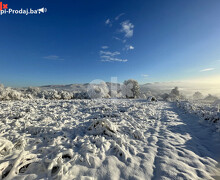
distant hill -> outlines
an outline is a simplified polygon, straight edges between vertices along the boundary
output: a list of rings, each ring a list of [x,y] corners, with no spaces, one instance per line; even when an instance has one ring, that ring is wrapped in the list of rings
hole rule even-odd
[[[171,90],[172,89],[177,86],[181,92],[187,95],[191,95],[195,93],[197,91],[199,91],[205,95],[210,94],[208,93],[215,95],[220,96],[220,87],[217,85],[208,85],[196,83],[176,82],[157,82],[153,83],[148,83],[140,85],[140,90],[143,92],[151,91],[153,95],[154,94],[169,93]],[[46,90],[54,89],[58,90],[73,91],[86,91],[87,87],[88,87],[89,83],[84,83],[86,84],[78,84],[58,85],[52,85],[40,86],[39,88]],[[123,84],[118,83],[112,83],[114,86],[118,86],[119,89],[122,85]],[[106,83],[110,88],[111,83],[109,82],[106,82]]]
[[[49,90],[53,89],[58,90],[73,91],[86,91],[87,87],[88,87],[89,83],[84,83],[86,84],[77,84],[61,85],[52,85],[40,86],[39,88],[46,90]],[[106,83],[110,88],[111,84],[115,87],[116,85],[119,89],[121,86],[121,84],[119,83],[114,83],[106,82]]]

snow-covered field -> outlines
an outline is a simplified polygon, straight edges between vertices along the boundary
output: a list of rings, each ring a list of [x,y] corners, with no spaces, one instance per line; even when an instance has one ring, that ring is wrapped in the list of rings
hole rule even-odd
[[[156,102],[152,103],[145,100],[114,100],[107,99],[103,100],[81,100],[59,101],[40,100],[22,101],[0,102],[0,179],[95,179],[115,180],[120,179],[152,179],[156,180],[167,179],[212,179],[220,177],[219,165],[220,155],[220,134],[216,131],[215,126],[211,126],[207,124],[200,123],[198,116],[189,113],[183,109],[177,107],[175,103],[161,102]]]
[[[200,120],[200,122],[204,121],[204,123],[209,123],[216,127],[216,131],[220,132],[220,109],[219,100],[217,100],[218,104],[212,103],[206,103],[198,101],[196,102],[185,101],[177,102],[177,106],[183,109],[187,112],[191,114],[195,114]]]

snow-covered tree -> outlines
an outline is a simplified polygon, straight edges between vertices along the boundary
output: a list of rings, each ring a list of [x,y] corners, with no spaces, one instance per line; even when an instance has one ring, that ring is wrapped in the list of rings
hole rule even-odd
[[[98,84],[90,84],[87,89],[87,92],[89,96],[92,99],[103,98],[107,98],[111,97],[109,95],[109,91],[108,87],[105,82],[102,82]]]
[[[179,100],[180,98],[180,92],[178,88],[179,87],[174,87],[176,88],[172,89],[170,94],[169,95],[170,100],[171,98],[171,101]]]
[[[186,99],[184,95],[180,93],[179,89],[177,88],[179,87],[175,87],[174,90],[173,88],[169,94],[167,93],[161,95],[162,99],[166,101],[172,101],[181,100],[185,100]]]
[[[171,94],[169,95],[173,96],[172,95],[177,97],[181,95],[180,94],[178,87],[175,87],[175,88],[171,90]]]
[[[122,94],[127,98],[136,98],[138,97],[140,93],[140,89],[139,85],[137,81],[132,79],[128,79],[130,80],[125,80],[123,84],[122,90]]]
[[[193,98],[194,100],[198,100],[203,98],[203,96],[201,92],[198,91],[193,94]]]

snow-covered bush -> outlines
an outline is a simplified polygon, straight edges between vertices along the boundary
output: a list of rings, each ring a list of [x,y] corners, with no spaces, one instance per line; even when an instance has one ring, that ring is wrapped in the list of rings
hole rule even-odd
[[[219,108],[214,106],[212,106],[200,103],[194,103],[187,101],[183,101],[181,102],[177,102],[177,106],[185,110],[189,113],[192,113],[198,115],[202,120],[212,122],[210,123],[215,123],[218,130],[220,133],[220,115]]]
[[[111,97],[109,95],[109,91],[108,87],[105,82],[101,82],[100,84],[90,84],[87,89],[87,92],[89,96],[91,99],[102,98],[107,98]]]
[[[25,91],[26,94],[31,94],[31,96],[35,98],[40,98],[38,97],[42,95],[40,95],[41,93],[41,92],[40,88],[36,87],[28,87]]]
[[[0,100],[21,100],[23,99],[23,95],[20,91],[16,90],[13,89],[8,87],[6,88],[5,89],[3,85],[0,85]]]
[[[61,95],[57,92],[59,91],[54,90],[50,90],[49,92],[48,90],[46,95],[45,93],[45,99],[52,99],[50,100],[57,99],[61,99]]]
[[[103,135],[101,134],[111,136],[115,133],[116,133],[117,129],[117,126],[112,123],[112,122],[107,119],[101,119],[93,121],[89,128],[87,129],[89,130],[91,134],[96,135]]]
[[[60,95],[61,99],[65,100],[69,100],[74,98],[74,97],[73,93],[65,91],[60,91],[58,94]]]
[[[90,98],[87,92],[81,91],[83,92],[75,92],[74,95],[74,99],[90,99]]]
[[[14,90],[10,88],[6,88],[6,92],[9,93],[7,95],[10,101],[11,100],[19,100],[23,99],[22,94],[22,93],[16,90]]]
[[[124,82],[122,88],[122,93],[124,97],[129,98],[136,98],[138,97],[140,93],[140,89],[139,85],[137,81],[132,79],[130,79],[125,81]]]
[[[4,101],[7,100],[14,100],[33,99],[42,99],[57,100],[61,99],[65,100],[69,100],[74,98],[74,94],[73,92],[63,91],[58,91],[54,89],[52,90],[43,90],[39,88],[35,87],[30,87],[26,89],[19,90],[17,89],[13,89],[8,87],[6,88],[2,85],[0,85],[0,100]],[[81,99],[83,99],[85,97],[81,95]]]

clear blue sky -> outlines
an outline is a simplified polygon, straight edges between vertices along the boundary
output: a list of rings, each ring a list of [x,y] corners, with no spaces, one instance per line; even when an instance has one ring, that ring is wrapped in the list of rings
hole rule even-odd
[[[47,7],[47,13],[36,15],[4,15],[0,16],[0,50],[1,54],[0,59],[0,82],[8,86],[34,86],[50,84],[61,84],[82,83],[89,82],[95,79],[101,79],[106,81],[110,81],[112,77],[118,77],[119,82],[131,78],[136,79],[141,83],[161,81],[177,81],[192,78],[196,78],[208,76],[219,75],[220,68],[220,0],[120,0],[66,0],[62,1],[28,0],[3,0],[2,3],[7,3],[9,8],[15,9],[28,8],[37,9],[43,7]]]

